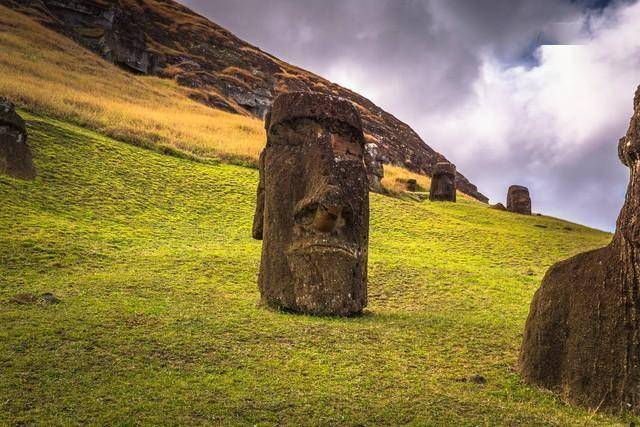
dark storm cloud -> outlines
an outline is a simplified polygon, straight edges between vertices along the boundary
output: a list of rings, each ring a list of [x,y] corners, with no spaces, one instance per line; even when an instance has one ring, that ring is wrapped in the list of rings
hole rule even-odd
[[[589,43],[583,34],[601,30],[601,21],[589,18],[631,3],[596,0],[565,1],[559,0],[243,0],[183,0],[182,2],[251,43],[287,61],[317,73],[363,94],[416,129],[429,144],[458,164],[459,168],[495,200],[503,199],[507,186],[514,182],[531,185],[538,210],[586,222],[599,227],[612,228],[624,191],[625,173],[616,163],[615,150],[610,147],[627,128],[622,124],[630,114],[628,106],[615,108],[623,117],[602,125],[576,147],[564,148],[570,138],[566,135],[555,135],[546,128],[548,109],[543,101],[528,93],[527,89],[542,91],[547,81],[559,65],[536,50],[540,44]],[[513,107],[498,97],[488,104],[483,92],[497,89],[505,90],[503,98],[528,98]],[[484,122],[467,116],[482,116],[482,110],[494,110],[500,117],[495,129],[486,129],[494,118],[490,116]],[[627,83],[618,88],[628,92],[616,97],[618,104],[633,97]],[[515,124],[526,117],[530,122],[528,132],[521,132]],[[501,68],[488,77],[487,68]],[[443,120],[449,126],[446,131],[441,129]]]

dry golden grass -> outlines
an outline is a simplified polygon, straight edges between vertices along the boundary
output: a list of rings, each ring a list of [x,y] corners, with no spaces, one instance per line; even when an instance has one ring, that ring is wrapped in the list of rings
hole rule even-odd
[[[391,195],[400,195],[407,192],[406,183],[408,179],[415,179],[418,185],[418,191],[429,191],[431,184],[431,178],[427,176],[421,175],[400,167],[392,165],[384,165],[384,177],[381,182],[384,189]],[[456,196],[466,200],[475,201],[475,199],[458,191]]]
[[[416,179],[420,191],[428,191],[431,184],[431,180],[429,177],[412,172],[400,167],[391,165],[384,165],[384,177],[381,182],[384,189],[391,194],[398,195],[406,192],[406,181],[409,179]]]
[[[183,152],[200,157],[212,157],[255,164],[265,140],[262,122],[254,118],[225,112],[207,107],[187,97],[191,89],[181,87],[172,80],[133,75],[104,60],[65,37],[45,28],[27,17],[0,5],[0,82],[0,94],[8,97],[25,110],[73,122],[97,131],[113,138],[137,145],[169,152]],[[386,165],[383,185],[391,195],[405,192],[405,185],[400,180],[414,178],[423,189],[429,189],[430,179],[395,166]],[[227,79],[239,75],[250,79],[251,73],[235,68],[226,69]],[[301,74],[295,67],[289,67],[291,73]]]
[[[169,151],[178,150],[204,157],[216,157],[254,162],[265,141],[262,123],[258,120],[209,108],[188,98],[188,89],[179,87],[175,82],[152,77],[134,76],[105,61],[66,38],[5,7],[0,7],[0,84],[0,94],[5,95],[27,110],[75,122],[109,136],[135,144]]]

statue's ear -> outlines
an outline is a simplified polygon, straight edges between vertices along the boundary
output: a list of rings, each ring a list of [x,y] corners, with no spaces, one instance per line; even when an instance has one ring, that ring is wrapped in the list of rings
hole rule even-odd
[[[264,207],[265,189],[264,182],[265,178],[264,173],[264,157],[266,149],[265,149],[260,153],[259,166],[259,182],[257,192],[257,197],[256,208],[254,216],[252,235],[255,240],[263,240],[264,216]]]

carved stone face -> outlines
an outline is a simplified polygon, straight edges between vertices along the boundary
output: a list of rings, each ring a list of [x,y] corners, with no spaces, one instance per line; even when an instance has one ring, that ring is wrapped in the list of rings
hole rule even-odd
[[[324,95],[307,93],[291,93],[278,96],[266,123],[268,138],[267,145],[261,156],[258,201],[254,224],[254,238],[263,238],[262,260],[259,282],[262,299],[270,306],[309,314],[346,316],[362,312],[367,300],[366,283],[369,211],[368,198],[368,182],[363,159],[363,135],[358,112],[348,101]]]
[[[634,113],[626,136],[619,140],[618,148],[618,152],[621,162],[630,169],[630,179],[626,199],[618,220],[617,229],[628,240],[638,244],[640,243],[640,136],[640,87],[639,87],[634,100]]]
[[[526,215],[531,215],[531,201],[529,191],[526,187],[514,185],[509,188],[507,198],[507,210],[512,212],[521,214]]]
[[[456,202],[456,185],[455,181],[456,173],[456,167],[452,163],[440,162],[435,165],[432,175],[430,194],[430,201],[445,201]]]

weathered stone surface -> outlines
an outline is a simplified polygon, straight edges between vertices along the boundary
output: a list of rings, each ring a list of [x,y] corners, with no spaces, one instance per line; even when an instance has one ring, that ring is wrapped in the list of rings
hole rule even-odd
[[[376,142],[375,155],[366,161],[373,191],[382,191],[379,181],[383,174],[377,172],[383,163],[401,165],[412,171],[430,176],[435,163],[446,159],[430,147],[410,127],[362,96],[309,72],[290,65],[237,38],[230,32],[174,1],[127,0],[0,0],[0,3],[30,15],[49,27],[72,38],[108,60],[134,72],[173,78],[181,85],[188,87],[191,98],[215,108],[242,114],[249,114],[262,119],[276,95],[293,91],[303,91],[337,95],[355,103],[361,113],[364,129]],[[457,186],[459,190],[485,203],[489,201],[464,175],[457,173]]]
[[[526,187],[517,185],[513,185],[508,188],[507,203],[507,210],[516,213],[526,215],[531,215],[532,210],[531,205],[531,200],[530,196],[529,191]]]
[[[456,202],[456,167],[452,163],[440,162],[434,167],[431,184],[430,195],[430,201],[443,201]]]
[[[358,111],[349,101],[328,95],[294,92],[278,96],[266,118],[267,144],[260,157],[260,178],[253,232],[253,238],[263,239],[259,284],[262,300],[271,307],[309,314],[348,316],[360,313],[367,304],[367,267],[369,214],[368,181],[364,163],[364,137]]]
[[[32,154],[27,144],[27,134],[24,120],[17,114],[13,105],[5,98],[0,97],[0,173],[16,178],[25,179],[32,179],[36,177],[36,172],[32,158]]]
[[[383,192],[383,188],[381,182],[384,177],[384,169],[382,157],[379,149],[377,143],[366,143],[365,148],[364,159],[368,177],[370,190],[377,193]]]
[[[524,380],[528,383],[557,391],[568,402],[612,411],[627,410],[640,413],[640,268],[640,134],[640,87],[635,99],[635,111],[627,135],[618,144],[621,161],[630,168],[630,179],[625,202],[618,219],[616,231],[611,244],[604,248],[584,253],[559,263],[550,268],[532,302],[519,359],[519,369]]]
[[[501,203],[497,203],[493,205],[491,205],[492,210],[493,209],[502,211],[506,211],[508,209]]]

